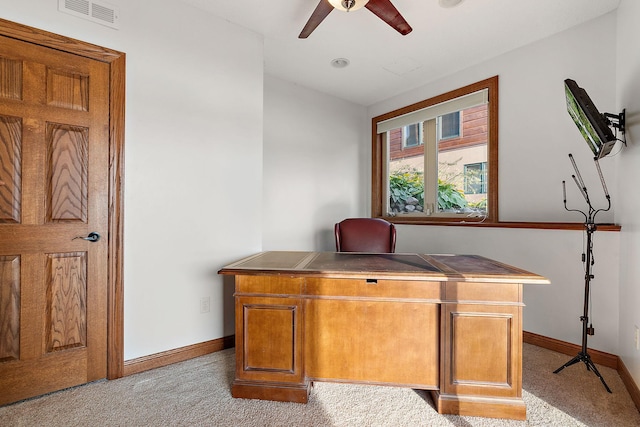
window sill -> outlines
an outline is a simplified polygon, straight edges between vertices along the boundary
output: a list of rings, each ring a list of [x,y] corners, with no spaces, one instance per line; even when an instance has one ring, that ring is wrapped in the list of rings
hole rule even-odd
[[[585,223],[561,222],[491,222],[469,221],[428,221],[412,219],[406,219],[395,217],[385,217],[386,220],[395,224],[425,225],[442,226],[477,227],[508,228],[535,229],[564,230],[585,230]],[[613,224],[596,224],[599,231],[621,231],[621,225]]]

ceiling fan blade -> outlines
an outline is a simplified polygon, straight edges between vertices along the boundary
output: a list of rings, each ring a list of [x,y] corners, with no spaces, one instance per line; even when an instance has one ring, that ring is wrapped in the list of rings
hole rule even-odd
[[[401,34],[406,35],[412,31],[411,27],[392,3],[388,0],[369,0],[365,7]]]
[[[309,19],[299,36],[299,38],[307,38],[326,17],[334,8],[327,0],[320,0],[316,8]]]

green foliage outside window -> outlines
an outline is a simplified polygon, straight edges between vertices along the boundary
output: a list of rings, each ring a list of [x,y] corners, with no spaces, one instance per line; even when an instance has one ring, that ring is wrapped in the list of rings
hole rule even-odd
[[[424,180],[422,172],[412,169],[408,169],[406,170],[400,170],[393,173],[389,176],[390,188],[390,199],[393,204],[405,203],[409,198],[413,197],[418,200],[419,205],[424,206]]]
[[[423,173],[414,169],[401,169],[389,175],[389,186],[390,202],[392,210],[399,212],[407,211],[406,206],[413,205],[417,211],[422,211],[424,206],[424,180]],[[462,191],[456,188],[454,183],[438,180],[438,209],[441,211],[447,211],[465,208],[468,204]],[[412,203],[408,203],[412,199],[417,199]]]
[[[454,183],[449,183],[438,180],[438,207],[441,211],[445,211],[455,209],[460,209],[467,206],[467,202],[463,192],[455,187]]]

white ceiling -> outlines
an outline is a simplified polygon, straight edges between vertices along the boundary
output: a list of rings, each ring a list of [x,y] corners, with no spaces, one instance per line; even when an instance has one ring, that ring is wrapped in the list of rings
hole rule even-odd
[[[413,29],[409,35],[402,36],[365,8],[347,13],[334,9],[307,39],[298,39],[298,35],[320,0],[179,0],[261,34],[264,38],[265,73],[366,106],[393,96],[610,12],[618,7],[620,0],[465,0],[455,8],[441,8],[437,0],[391,0]],[[347,58],[351,62],[347,68],[335,69],[329,63],[336,58]]]

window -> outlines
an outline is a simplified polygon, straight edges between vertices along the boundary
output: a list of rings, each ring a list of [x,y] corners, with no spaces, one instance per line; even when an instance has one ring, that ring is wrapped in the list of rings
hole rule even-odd
[[[372,153],[372,216],[385,218],[393,222],[413,223],[475,221],[498,222],[498,202],[497,195],[498,173],[497,169],[498,81],[497,76],[373,118]]]
[[[460,112],[459,111],[440,116],[438,129],[439,129],[439,140],[457,138],[461,136],[460,125]]]
[[[412,147],[418,146],[422,144],[422,125],[418,123],[410,125],[403,127],[403,147],[407,148]]]
[[[464,165],[464,191],[465,195],[475,195],[487,193],[486,178],[486,162],[479,162],[481,163],[476,163]]]

